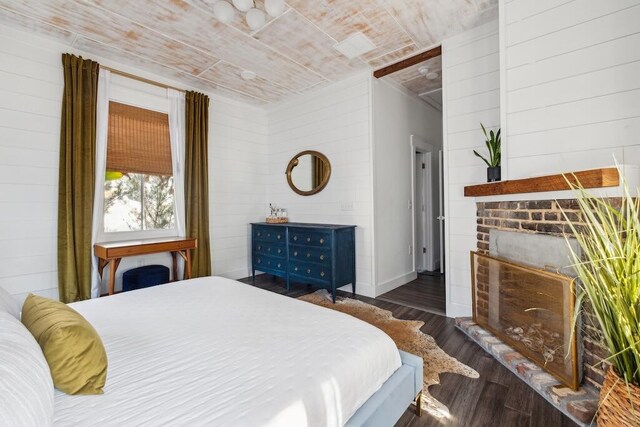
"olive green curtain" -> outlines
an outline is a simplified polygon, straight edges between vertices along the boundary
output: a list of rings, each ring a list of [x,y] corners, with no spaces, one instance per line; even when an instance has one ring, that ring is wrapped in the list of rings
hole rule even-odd
[[[185,221],[187,236],[197,238],[197,247],[194,251],[192,258],[192,277],[202,277],[211,275],[210,241],[209,236],[208,170],[208,117],[209,97],[198,92],[186,91],[185,98],[186,131],[185,136]]]
[[[62,61],[64,74],[59,161],[58,220],[58,278],[59,296],[62,302],[72,302],[91,298],[92,238],[92,219],[94,198],[96,143],[96,119],[99,64],[70,54],[62,54]]]

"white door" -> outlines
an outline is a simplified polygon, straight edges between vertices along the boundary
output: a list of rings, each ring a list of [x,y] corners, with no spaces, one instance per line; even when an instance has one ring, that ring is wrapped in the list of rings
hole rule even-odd
[[[416,223],[415,225],[416,235],[416,270],[419,272],[427,270],[428,265],[427,256],[428,241],[427,230],[427,219],[426,214],[428,201],[426,195],[427,191],[426,180],[428,162],[426,157],[430,157],[430,153],[416,152],[415,161],[415,191],[416,193],[414,198],[415,202],[414,206]]]
[[[444,275],[445,257],[445,252],[444,248],[445,242],[444,235],[445,237],[445,231],[444,194],[444,174],[443,168],[444,164],[443,159],[443,152],[441,149],[438,154],[439,154],[439,166],[438,175],[439,179],[438,188],[439,190],[438,217],[437,217],[439,225],[440,233],[439,231],[440,255],[440,273]]]

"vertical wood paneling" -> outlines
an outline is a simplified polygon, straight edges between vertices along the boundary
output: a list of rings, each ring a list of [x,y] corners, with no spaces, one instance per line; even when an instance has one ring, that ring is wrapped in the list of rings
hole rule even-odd
[[[485,152],[484,138],[480,128],[480,122],[488,129],[497,129],[500,123],[499,82],[499,60],[498,21],[492,21],[480,27],[443,42],[443,59],[444,133],[446,244],[446,257],[447,315],[453,317],[471,315],[471,286],[469,252],[476,248],[476,211],[474,198],[464,198],[463,189],[465,185],[486,181],[486,167],[482,161],[473,156],[472,149]],[[477,54],[478,49],[482,51],[482,55]]]

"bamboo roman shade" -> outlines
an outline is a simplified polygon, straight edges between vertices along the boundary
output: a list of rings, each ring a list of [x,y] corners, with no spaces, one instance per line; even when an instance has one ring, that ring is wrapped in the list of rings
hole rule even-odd
[[[173,175],[168,115],[163,113],[111,101],[109,105],[109,114],[106,170],[127,173],[136,173],[153,175],[169,176]]]

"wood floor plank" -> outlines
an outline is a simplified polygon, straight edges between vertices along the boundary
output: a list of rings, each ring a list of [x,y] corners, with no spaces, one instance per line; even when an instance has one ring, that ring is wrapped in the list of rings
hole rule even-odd
[[[500,421],[495,425],[502,426],[527,427],[530,425],[530,416],[519,411],[510,408],[506,408],[502,411],[502,415]],[[554,427],[550,425],[546,427]]]
[[[444,315],[446,307],[445,296],[445,288],[444,275],[432,273],[426,274],[419,274],[417,279],[379,296],[378,299],[437,314]]]
[[[410,407],[396,424],[397,427],[491,426],[502,427],[520,426],[543,427],[572,427],[576,425],[470,339],[456,328],[453,319],[384,300],[356,296],[357,299],[390,311],[397,318],[411,320],[421,320],[426,324],[420,329],[434,338],[440,347],[450,355],[476,370],[480,376],[477,380],[450,373],[441,374],[440,384],[430,387],[430,393],[449,408],[450,418],[440,419],[428,414],[418,418]],[[256,279],[255,286],[295,298],[316,290],[301,284],[292,284],[291,291],[286,291],[283,280],[260,274]],[[340,296],[351,297],[350,293],[338,292]],[[251,284],[251,279],[247,278],[240,281]]]

